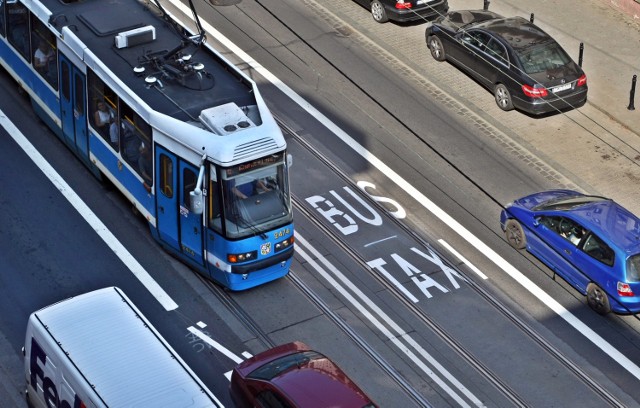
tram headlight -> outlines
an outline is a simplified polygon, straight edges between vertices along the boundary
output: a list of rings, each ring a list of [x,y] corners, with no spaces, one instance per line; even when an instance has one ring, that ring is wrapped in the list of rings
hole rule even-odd
[[[257,259],[257,251],[249,251],[251,252],[247,252],[238,254],[229,254],[227,255],[227,259],[229,263],[237,263],[249,261]]]
[[[285,240],[276,243],[275,246],[275,252],[278,252],[286,249],[293,245],[294,241],[294,236],[291,236],[291,237]]]

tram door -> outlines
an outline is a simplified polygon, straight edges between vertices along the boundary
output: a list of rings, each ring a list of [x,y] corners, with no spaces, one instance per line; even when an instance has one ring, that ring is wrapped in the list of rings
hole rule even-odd
[[[162,147],[156,146],[156,170],[157,180],[156,184],[157,210],[157,228],[161,240],[193,261],[201,265],[204,265],[203,250],[203,234],[202,215],[193,214],[190,210],[189,192],[193,190],[196,184],[199,170],[194,166],[180,159]]]
[[[88,140],[86,102],[86,91],[85,87],[86,81],[86,77],[64,54],[60,53],[59,56],[60,88],[60,98],[62,121],[62,129],[65,141],[73,148],[84,158],[88,160]]]

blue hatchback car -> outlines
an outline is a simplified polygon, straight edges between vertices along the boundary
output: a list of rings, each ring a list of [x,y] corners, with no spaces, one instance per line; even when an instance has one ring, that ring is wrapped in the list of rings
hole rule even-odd
[[[517,249],[526,249],[587,297],[588,305],[602,315],[612,311],[619,313],[636,313],[640,311],[640,219],[612,200],[603,197],[586,195],[571,190],[552,190],[537,193],[518,199],[506,206],[501,212],[500,223],[510,245]]]

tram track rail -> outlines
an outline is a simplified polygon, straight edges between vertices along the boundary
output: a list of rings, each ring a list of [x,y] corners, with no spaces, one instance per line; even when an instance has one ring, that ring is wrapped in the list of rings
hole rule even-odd
[[[231,295],[229,291],[210,280],[199,274],[196,275],[203,284],[225,307],[249,332],[253,334],[255,340],[261,343],[266,350],[274,347],[277,345],[262,328],[249,313],[247,313]]]
[[[403,391],[409,397],[421,407],[428,408],[433,407],[423,395],[414,387],[390,364],[361,336],[352,328],[336,313],[313,290],[301,280],[293,270],[286,277],[302,295],[313,304],[337,327],[362,351],[392,379]],[[197,273],[198,278],[203,284],[226,308],[231,314],[238,319],[249,332],[253,334],[255,339],[260,342],[265,349],[272,348],[277,345],[253,318],[239,304],[228,291]]]
[[[525,407],[529,404],[511,388],[506,382],[493,372],[440,325],[406,297],[398,288],[383,277],[373,272],[364,258],[342,237],[323,223],[321,218],[306,206],[301,200],[294,196],[293,201],[297,210],[302,214],[358,264],[364,269],[370,271],[370,275],[375,279],[412,313],[416,317],[492,385],[515,406]],[[453,269],[465,278],[466,282],[472,289],[527,337],[537,344],[550,356],[556,360],[598,396],[610,407],[626,407],[623,403],[595,380],[562,352],[509,309],[505,304],[480,285],[468,274],[451,263],[439,249],[432,246],[426,239],[404,223],[388,214],[386,209],[363,192],[362,198],[385,215],[386,220],[393,223],[419,244],[437,254],[447,266]],[[280,119],[275,117],[281,127],[303,147],[355,191],[362,191],[353,180],[332,162],[328,157],[318,150]]]
[[[464,276],[469,286],[518,328],[523,333],[559,362],[577,377],[609,406],[620,407],[626,406],[572,361],[508,308],[498,299],[471,278],[468,274],[451,264],[445,256],[438,249],[431,246],[426,239],[418,234],[406,225],[387,215],[387,219],[396,224],[419,243],[440,256],[446,264]],[[516,406],[527,406],[526,402],[519,396],[501,379],[484,366],[482,362],[420,309],[410,302],[406,298],[397,288],[375,273],[369,274],[378,281],[426,325],[430,328],[451,346],[457,353],[486,378]],[[365,260],[344,240],[333,231],[326,228],[320,219],[312,211],[308,211],[303,202],[294,196],[294,207],[317,226],[337,245],[364,268],[370,270]],[[290,129],[280,120],[280,125],[284,128],[298,141],[318,157],[350,186],[355,187],[355,191],[361,191],[350,178],[342,172],[325,157]],[[441,158],[461,174],[491,200],[502,206],[493,196],[446,158],[442,155]],[[364,198],[374,207],[380,209],[383,214],[387,214],[386,210],[376,202],[363,193]],[[407,129],[425,143],[427,147],[440,155],[434,147],[419,137],[412,129]],[[259,329],[258,325],[248,316],[243,321]],[[264,340],[265,344],[269,343],[268,334],[257,331]],[[295,286],[296,279],[294,270],[289,278]],[[220,290],[222,296],[231,298],[229,294]],[[235,307],[242,311],[236,303]],[[400,122],[396,116],[391,116]]]

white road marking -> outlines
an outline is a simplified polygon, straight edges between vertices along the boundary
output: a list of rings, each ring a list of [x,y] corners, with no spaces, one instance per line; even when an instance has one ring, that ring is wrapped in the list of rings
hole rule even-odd
[[[188,331],[195,335],[209,345],[213,347],[221,353],[226,356],[237,364],[242,363],[243,359],[239,357],[217,342],[196,328],[192,326],[188,327]]]
[[[161,304],[168,311],[174,310],[179,307],[171,298],[157,283],[107,228],[101,221],[43,157],[0,109],[0,124],[52,183],[102,239],[130,270],[133,274]]]
[[[410,195],[427,210],[437,217],[489,259],[539,300],[600,349],[636,378],[640,380],[640,368],[591,329],[493,250],[464,227],[398,174],[356,141],[327,117],[247,54],[205,21],[201,20],[203,27],[228,49],[239,57],[246,64],[265,78],[318,121],[388,178]],[[191,15],[190,10],[184,5],[174,0],[168,0],[186,15]]]
[[[392,236],[385,238],[372,242],[365,244],[364,247],[368,247],[374,245],[384,242],[388,240],[397,238],[397,236],[395,235],[393,236]]]
[[[425,350],[404,330],[371,300],[339,270],[324,257],[313,247],[296,230],[296,241],[298,245],[296,253],[301,256],[338,291],[374,325],[401,351],[410,359],[443,390],[462,407],[470,407],[467,402],[440,377],[443,377],[478,407],[482,407],[485,405],[461,383],[443,366]],[[439,372],[437,374],[432,370],[408,347],[399,340],[401,339],[406,342],[433,367]],[[327,270],[339,279],[351,292],[350,292],[331,276]],[[303,246],[311,252],[315,259],[306,253]],[[382,322],[369,311],[372,310],[382,321]],[[356,299],[351,293],[352,291],[362,302]],[[316,259],[320,261],[324,266],[317,264]]]
[[[204,329],[207,325],[204,323],[200,321],[195,324],[201,329]]]
[[[463,256],[443,239],[439,239],[438,242],[450,252],[455,256],[463,263],[467,265],[470,269],[483,279],[488,279],[488,277],[474,265],[471,263]]]

